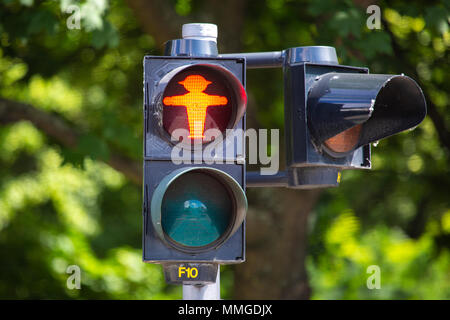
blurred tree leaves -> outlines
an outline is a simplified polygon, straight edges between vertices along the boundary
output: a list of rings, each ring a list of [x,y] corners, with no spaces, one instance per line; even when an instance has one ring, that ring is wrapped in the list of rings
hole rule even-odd
[[[119,41],[118,35],[116,31],[109,22],[106,22],[103,28],[99,30],[99,29],[95,30],[92,34],[92,44],[94,48],[99,49],[105,46],[112,48],[117,46]]]
[[[107,160],[109,155],[109,150],[107,144],[102,140],[92,135],[87,134],[80,137],[78,146],[78,150],[81,154],[90,155],[91,158],[95,160]]]
[[[127,181],[123,175],[102,163],[110,157],[110,146],[136,159],[141,156],[141,85],[143,48],[151,49],[151,37],[142,35],[136,23],[126,23],[131,14],[122,2],[112,5],[105,1],[39,1],[33,2],[7,1],[0,5],[0,44],[0,96],[30,103],[35,107],[61,116],[81,133],[76,147],[72,149],[56,145],[26,121],[0,127],[0,173],[0,255],[5,258],[0,269],[0,298],[107,298],[130,299],[167,298],[179,296],[181,288],[170,288],[164,283],[160,267],[141,263],[141,189]],[[81,268],[82,290],[68,290],[66,267],[74,264]],[[70,5],[80,5],[81,29],[67,29],[66,20],[70,15],[64,10]],[[119,42],[118,27],[122,26],[122,32],[129,32],[127,40]],[[140,42],[141,46],[129,45]]]

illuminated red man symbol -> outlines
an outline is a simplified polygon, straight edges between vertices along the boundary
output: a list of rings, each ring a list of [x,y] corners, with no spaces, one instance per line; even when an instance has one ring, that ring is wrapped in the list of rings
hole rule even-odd
[[[183,81],[179,82],[189,92],[183,95],[167,97],[163,98],[163,103],[168,106],[184,106],[186,107],[189,126],[189,138],[204,138],[204,127],[206,116],[206,111],[209,106],[222,106],[227,104],[228,102],[227,98],[223,96],[211,95],[203,92],[211,82],[206,80],[205,78],[199,75],[188,75]]]

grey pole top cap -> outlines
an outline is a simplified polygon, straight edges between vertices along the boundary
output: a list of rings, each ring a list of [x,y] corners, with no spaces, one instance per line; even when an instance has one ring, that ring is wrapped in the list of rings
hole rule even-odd
[[[208,23],[191,23],[182,25],[182,39],[186,39],[207,40],[217,42],[218,30],[217,25]]]

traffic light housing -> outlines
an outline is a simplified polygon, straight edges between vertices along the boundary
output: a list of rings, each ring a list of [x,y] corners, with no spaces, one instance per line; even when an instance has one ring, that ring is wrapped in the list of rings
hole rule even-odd
[[[293,48],[287,50],[284,68],[285,100],[285,121],[288,176],[288,186],[295,188],[308,188],[337,186],[340,181],[340,173],[342,169],[371,168],[371,155],[370,144],[386,137],[416,126],[423,120],[426,114],[426,104],[422,91],[415,81],[404,75],[390,75],[370,74],[367,68],[345,66],[339,65],[335,59],[317,62],[297,61],[298,54],[294,54],[301,48]]]
[[[246,186],[279,186],[305,189],[338,186],[343,169],[364,168],[369,169],[371,165],[370,144],[381,139],[418,125],[426,115],[426,103],[420,87],[409,77],[402,75],[384,75],[370,74],[367,68],[338,65],[335,48],[321,46],[292,48],[276,52],[243,53],[218,55],[216,39],[218,30],[210,24],[189,24],[183,26],[183,38],[166,42],[165,56],[144,56],[144,159],[143,204],[143,261],[163,264],[167,282],[200,285],[218,282],[218,264],[239,263],[245,261],[245,218],[247,209]],[[269,176],[256,172],[245,172],[245,114],[247,99],[245,88],[246,66],[250,68],[283,67],[284,77],[286,157],[286,170]]]
[[[247,207],[245,192],[245,143],[244,139],[246,98],[245,85],[245,59],[235,58],[168,56],[145,56],[144,61],[144,150],[143,261],[148,262],[167,264],[167,270],[172,270],[173,264],[199,263],[214,264],[238,263],[245,260],[245,218]]]

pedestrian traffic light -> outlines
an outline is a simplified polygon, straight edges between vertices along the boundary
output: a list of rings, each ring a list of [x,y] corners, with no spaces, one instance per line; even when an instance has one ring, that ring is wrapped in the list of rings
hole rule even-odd
[[[246,182],[251,186],[281,186],[306,189],[339,185],[342,169],[371,168],[370,144],[386,137],[417,126],[426,116],[426,104],[422,91],[415,81],[404,75],[370,74],[367,68],[339,65],[334,48],[321,46],[292,48],[276,52],[241,53],[218,55],[216,40],[217,28],[210,24],[189,24],[183,26],[183,38],[166,42],[165,56],[144,56],[144,112],[143,261],[163,264],[166,281],[174,283],[195,284],[218,283],[218,265],[245,261],[245,218],[248,204],[245,193]],[[247,65],[251,68],[282,67],[284,73],[286,160],[286,170],[269,176],[256,172],[247,173],[245,166],[245,116],[247,100],[245,78]]]
[[[189,56],[176,54],[169,56],[145,56],[144,61],[144,150],[143,261],[161,263],[167,266],[166,276],[174,274],[185,283],[190,280],[185,276],[195,277],[193,281],[201,282],[208,272],[198,271],[209,264],[220,264],[242,262],[245,258],[245,218],[247,207],[245,192],[245,147],[244,140],[245,112],[247,101],[245,89],[245,58],[220,58],[216,56]],[[195,266],[195,272],[186,272],[194,267],[185,263],[204,263],[201,267]],[[184,272],[172,271],[174,263]],[[211,273],[211,281],[215,280],[216,274]],[[166,279],[172,283],[177,279]]]
[[[285,102],[285,123],[287,150],[287,165],[289,169],[289,186],[301,188],[335,186],[339,184],[341,169],[371,168],[370,144],[384,138],[416,126],[423,120],[426,114],[426,104],[422,91],[415,81],[404,75],[369,74],[367,68],[354,67],[338,65],[336,55],[329,54],[335,48],[325,47],[301,47],[285,50],[286,62],[284,66]],[[305,52],[314,52],[317,58],[323,50],[327,53],[323,59],[305,59]]]

